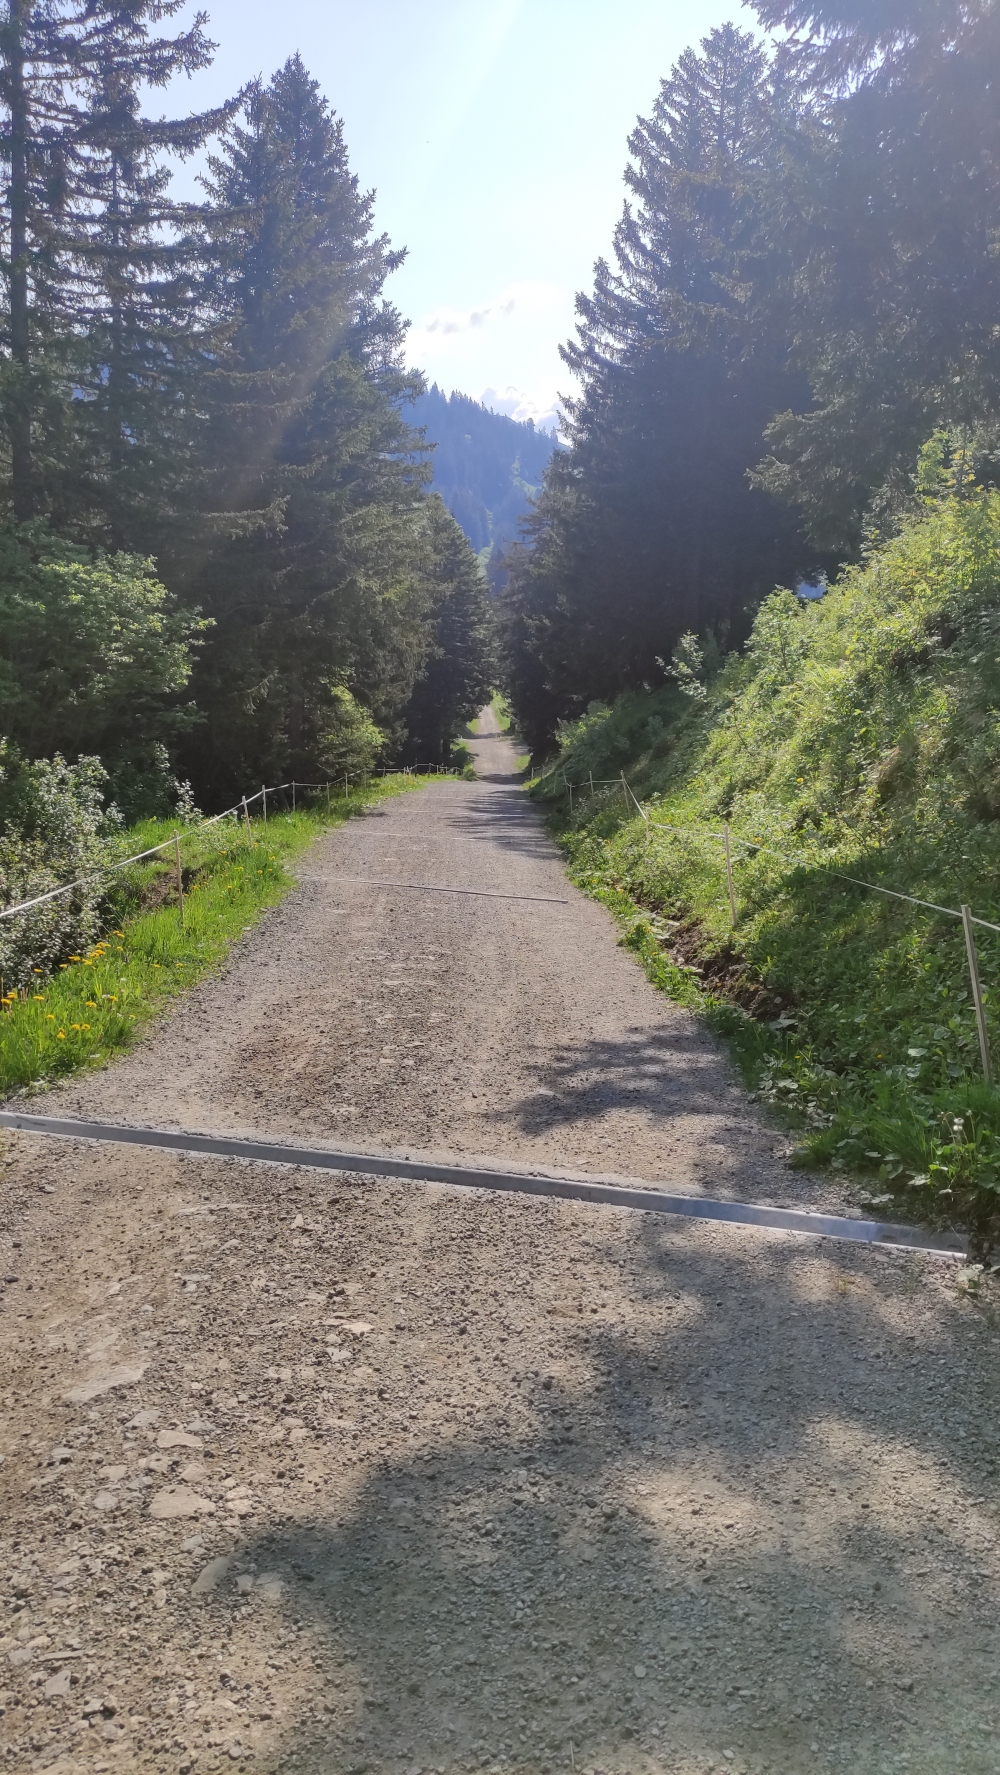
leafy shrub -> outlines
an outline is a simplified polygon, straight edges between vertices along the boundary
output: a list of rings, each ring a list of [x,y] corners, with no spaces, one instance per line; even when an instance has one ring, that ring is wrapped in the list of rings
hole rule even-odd
[[[0,733],[27,758],[100,756],[127,808],[127,818],[167,811],[173,778],[164,766],[165,748],[198,719],[195,709],[179,701],[190,676],[193,646],[206,624],[177,605],[157,578],[151,561],[124,554],[96,558],[49,532],[42,523],[0,526]]]
[[[346,774],[353,778],[371,773],[385,743],[385,737],[367,712],[344,686],[332,686],[315,752],[321,774],[334,780]]]
[[[103,811],[107,775],[97,758],[83,758],[71,766],[61,756],[27,763],[5,742],[0,742],[0,909],[40,896],[53,888],[85,876],[82,885],[23,914],[0,921],[0,975],[6,989],[26,986],[70,952],[81,950],[94,941],[100,928],[104,881],[100,871],[108,853],[107,841],[120,823]]]

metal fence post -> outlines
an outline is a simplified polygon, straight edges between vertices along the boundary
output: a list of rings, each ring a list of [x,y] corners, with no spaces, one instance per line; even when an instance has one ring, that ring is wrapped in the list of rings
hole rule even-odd
[[[985,1079],[990,1083],[992,1076],[991,1058],[978,967],[977,953],[972,925],[971,907],[962,903],[961,911],[973,999],[976,1015],[982,1065]]]
[[[738,917],[737,904],[734,886],[730,841],[730,834],[728,821],[724,825],[724,838],[728,888],[732,922],[733,927],[737,925]]]
[[[296,783],[294,779],[291,784],[292,796],[292,806],[293,814],[296,810]]]
[[[267,793],[266,786],[262,786],[261,796],[262,798],[262,809],[263,823],[266,827],[267,819],[266,796]]]

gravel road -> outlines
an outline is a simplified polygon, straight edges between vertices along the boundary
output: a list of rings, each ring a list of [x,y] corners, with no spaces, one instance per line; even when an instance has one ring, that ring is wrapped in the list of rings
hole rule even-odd
[[[963,1291],[953,1261],[582,1205],[15,1135],[0,1144],[0,1508],[0,1742],[4,1768],[61,1775],[295,1770],[303,1775],[575,1775],[821,1775],[998,1775],[997,1366],[1000,1338],[993,1294]],[[484,735],[477,748],[485,778],[407,796],[315,846],[297,892],[124,1063],[45,1099],[62,1112],[415,1150],[474,1153],[790,1200],[815,1189],[774,1158],[783,1141],[753,1116],[713,1047],[645,984],[601,911],[569,890],[549,843],[512,786],[509,742]],[[565,905],[364,889],[350,875],[545,895]]]
[[[472,746],[481,780],[474,783],[447,782],[389,801],[317,844],[300,868],[300,888],[240,943],[223,975],[200,986],[127,1060],[49,1096],[52,1112],[203,1130],[303,1137],[368,1150],[401,1149],[427,1156],[466,1155],[668,1183],[675,1188],[779,1202],[837,1206],[842,1198],[780,1162],[790,1139],[755,1116],[724,1057],[691,1016],[651,990],[605,912],[568,883],[556,848],[517,784],[514,749],[487,708]]]

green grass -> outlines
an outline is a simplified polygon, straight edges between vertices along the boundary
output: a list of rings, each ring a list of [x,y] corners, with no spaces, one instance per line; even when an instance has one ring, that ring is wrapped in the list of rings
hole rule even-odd
[[[703,695],[684,694],[678,684],[592,711],[564,733],[557,765],[532,791],[548,804],[577,882],[617,914],[626,941],[660,987],[704,1014],[732,1040],[749,1085],[799,1134],[802,1159],[860,1179],[870,1200],[931,1221],[963,1224],[981,1255],[1000,1248],[1000,1091],[982,1078],[961,924],[956,920],[848,884],[837,871],[1000,922],[1000,496],[941,503],[843,580],[822,602],[803,609],[789,592],[766,601],[747,650],[709,678]],[[1000,937],[980,929],[977,937],[993,1053],[1000,1062]],[[733,835],[783,854],[733,847],[739,921],[732,927],[720,830],[727,821]],[[650,813],[650,828],[612,783],[622,770]],[[596,794],[576,792],[571,816],[562,771],[576,786],[597,780]]]
[[[204,831],[182,829],[181,848],[185,894],[183,927],[179,914],[172,857],[128,868],[112,879],[106,936],[85,953],[68,957],[49,979],[39,974],[36,991],[20,998],[8,993],[0,1003],[0,1092],[60,1079],[79,1069],[100,1065],[129,1046],[145,1023],[172,998],[202,977],[223,959],[234,941],[295,884],[287,864],[322,834],[372,803],[421,786],[431,779],[398,775],[375,781],[366,792],[335,800],[328,815],[325,804],[252,821],[252,844],[245,830],[228,823]],[[123,835],[124,854],[161,843],[174,829],[165,822],[146,822]]]
[[[512,714],[507,700],[501,692],[495,690],[491,699],[491,705],[501,731],[505,733],[511,731],[512,721]]]

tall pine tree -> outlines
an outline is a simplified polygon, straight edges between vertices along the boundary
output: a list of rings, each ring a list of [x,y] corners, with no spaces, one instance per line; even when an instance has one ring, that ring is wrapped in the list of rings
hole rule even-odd
[[[386,277],[401,259],[372,230],[372,202],[349,169],[342,129],[297,56],[266,85],[256,85],[211,166],[210,199],[216,222],[211,244],[219,265],[213,301],[229,340],[205,382],[207,426],[199,485],[204,529],[185,566],[186,581],[215,625],[198,666],[195,694],[208,713],[209,743],[189,760],[202,792],[226,794],[237,785],[290,772],[305,778],[319,768],[339,689],[349,690],[391,736],[423,661],[432,596],[429,548],[419,515],[425,471],[399,407],[421,384],[401,368],[402,322],[381,294]]]
[[[405,758],[415,763],[447,763],[453,740],[489,699],[497,680],[494,616],[485,577],[465,535],[437,495],[426,500],[425,513],[431,552],[430,580],[433,596],[427,657],[402,718],[406,732]]]
[[[569,405],[570,452],[553,458],[540,504],[528,527],[530,545],[507,593],[508,613],[518,610],[517,631],[542,662],[548,706],[564,713],[658,675],[657,656],[667,657],[680,633],[712,627],[738,639],[757,600],[812,560],[790,512],[746,482],[769,419],[808,389],[788,371],[786,343],[774,320],[761,325],[758,295],[762,281],[773,295],[791,269],[779,255],[761,252],[763,173],[795,126],[760,47],[729,24],[706,37],[700,54],[688,50],[662,86],[653,112],[630,137],[629,200],[615,235],[615,265],[597,263],[593,295],[578,297],[578,339],[562,352],[583,390]]]
[[[871,0],[861,7],[839,0],[756,0],[764,23],[791,35],[783,52],[815,114],[816,124],[793,179],[784,166],[774,180],[774,236],[792,250],[798,266],[789,323],[796,361],[810,385],[812,396],[775,420],[758,483],[796,503],[822,546],[852,551],[860,545],[873,501],[889,506],[912,489],[912,469],[920,447],[937,427],[954,429],[995,459],[1000,451],[1000,264],[997,253],[1000,219],[1000,7],[949,0]]]
[[[4,290],[0,395],[8,450],[11,508],[19,521],[41,512],[66,527],[92,527],[115,538],[113,510],[134,507],[136,482],[125,499],[114,485],[145,451],[166,462],[178,362],[191,301],[191,280],[182,268],[189,253],[176,238],[187,222],[186,208],[170,201],[164,157],[194,152],[232,107],[197,117],[152,122],[140,114],[139,93],[206,66],[212,51],[202,14],[174,38],[151,35],[150,27],[180,10],[184,0],[7,0],[0,14],[0,149],[9,170],[0,222]]]

